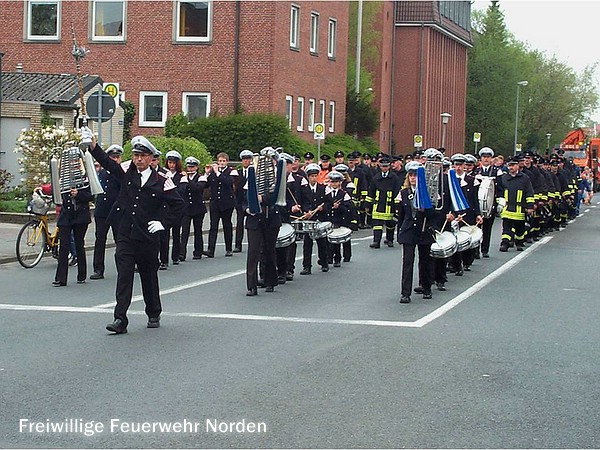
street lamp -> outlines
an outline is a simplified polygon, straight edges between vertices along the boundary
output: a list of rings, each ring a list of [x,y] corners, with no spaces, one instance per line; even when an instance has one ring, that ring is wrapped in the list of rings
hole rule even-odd
[[[550,141],[551,133],[547,133],[546,135],[547,141],[547,152],[549,155],[550,151]]]
[[[517,82],[516,104],[515,124],[514,143],[514,154],[516,154],[517,149],[518,127],[518,121],[519,117],[518,113],[519,109],[519,95],[520,87],[522,86],[526,86],[528,85],[528,81],[524,80],[525,81],[521,81]]]
[[[446,129],[448,123],[450,118],[452,117],[450,113],[445,112],[440,114],[442,121],[442,130],[441,143],[441,147],[445,147]]]

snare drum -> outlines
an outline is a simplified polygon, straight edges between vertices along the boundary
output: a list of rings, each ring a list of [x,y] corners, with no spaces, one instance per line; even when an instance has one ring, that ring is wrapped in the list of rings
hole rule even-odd
[[[457,251],[460,252],[467,250],[471,248],[471,234],[467,231],[462,229],[462,228],[458,231],[457,231],[455,235],[458,245]]]
[[[297,221],[292,221],[291,224],[294,228],[297,234],[304,234],[308,233],[311,234],[318,223],[317,221],[305,220],[295,220]]]
[[[480,244],[482,240],[483,234],[482,229],[474,225],[470,225],[472,226],[466,226],[462,228],[462,229],[466,231],[470,234],[471,238],[471,241],[470,248],[477,248]]]
[[[317,222],[311,233],[311,238],[316,239],[318,239],[326,237],[328,233],[332,230],[333,226],[332,222],[326,221],[324,222]]]
[[[276,248],[286,247],[292,244],[295,240],[295,231],[292,225],[288,224],[289,223],[285,223],[281,225],[278,235],[276,243]]]
[[[447,258],[451,256],[457,251],[458,245],[456,238],[452,232],[448,231],[440,232],[436,231],[435,242],[431,245],[430,254],[433,258],[442,259]]]
[[[327,236],[329,242],[333,244],[341,244],[351,239],[352,230],[346,227],[339,227],[331,230]]]

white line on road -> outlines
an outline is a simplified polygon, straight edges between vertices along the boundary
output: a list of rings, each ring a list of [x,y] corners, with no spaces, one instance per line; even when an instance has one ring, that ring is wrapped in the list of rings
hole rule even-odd
[[[442,316],[476,293],[515,266],[541,246],[548,242],[553,238],[548,236],[533,244],[523,252],[505,263],[489,275],[462,293],[424,317],[414,322],[375,320],[361,320],[293,317],[238,314],[208,313],[175,313],[163,312],[162,316],[242,320],[305,323],[326,324],[356,325],[386,327],[396,327],[421,328]],[[104,305],[93,307],[78,307],[30,305],[0,304],[0,310],[29,311],[71,312],[90,313],[109,313]],[[245,271],[238,271],[192,283],[196,286],[243,273]],[[165,293],[178,291],[189,288],[188,284],[165,290]],[[132,315],[145,315],[144,311],[128,311]],[[109,306],[114,306],[112,302]]]

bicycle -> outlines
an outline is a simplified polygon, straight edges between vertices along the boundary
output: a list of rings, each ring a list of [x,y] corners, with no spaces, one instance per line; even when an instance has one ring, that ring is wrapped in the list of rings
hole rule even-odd
[[[25,268],[33,268],[40,262],[46,252],[50,252],[55,259],[58,259],[59,241],[58,227],[51,233],[49,228],[48,211],[50,207],[50,197],[44,195],[39,192],[34,191],[34,195],[27,208],[28,212],[33,216],[19,231],[16,242],[16,254],[18,262]]]

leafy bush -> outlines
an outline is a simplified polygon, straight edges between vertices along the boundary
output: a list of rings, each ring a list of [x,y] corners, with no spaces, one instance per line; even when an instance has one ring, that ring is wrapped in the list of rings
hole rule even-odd
[[[0,194],[4,194],[8,192],[10,189],[10,184],[14,178],[15,177],[11,173],[4,169],[0,169]]]
[[[162,161],[164,166],[165,155],[168,151],[175,150],[181,154],[184,161],[186,157],[193,156],[200,160],[200,166],[201,168],[213,161],[212,157],[208,152],[205,145],[194,138],[164,137],[147,137],[150,141],[162,154]],[[124,147],[123,161],[124,160],[130,159],[132,147],[129,141]]]

